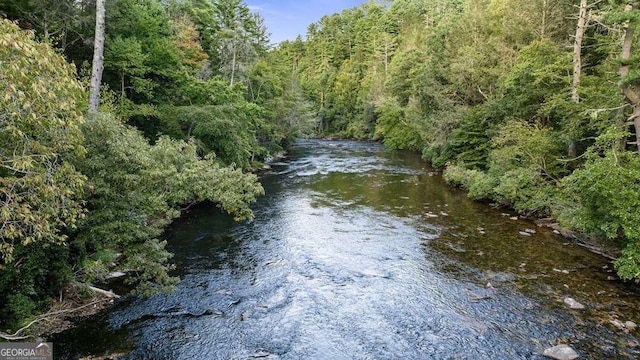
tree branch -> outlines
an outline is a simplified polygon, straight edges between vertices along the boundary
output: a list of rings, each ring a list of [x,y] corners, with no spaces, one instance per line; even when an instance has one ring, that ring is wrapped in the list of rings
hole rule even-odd
[[[23,327],[19,329],[13,334],[8,334],[0,331],[0,338],[10,341],[22,340],[27,339],[31,337],[30,335],[19,335],[23,332],[38,322],[51,319],[53,317],[63,314],[71,313],[76,312],[87,307],[89,307],[112,299],[110,298],[103,298],[92,302],[75,308],[61,310],[50,312],[44,314],[39,316],[35,319]],[[105,290],[97,289],[103,292]]]

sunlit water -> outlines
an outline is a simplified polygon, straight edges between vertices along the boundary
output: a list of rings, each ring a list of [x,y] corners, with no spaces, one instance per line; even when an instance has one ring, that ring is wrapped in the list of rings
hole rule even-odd
[[[611,263],[530,222],[515,220],[488,205],[471,202],[462,192],[448,187],[413,154],[387,152],[376,143],[333,141],[306,141],[295,144],[289,156],[261,178],[267,193],[255,206],[254,222],[235,224],[212,206],[199,206],[174,224],[166,236],[182,279],[174,293],[143,299],[125,300],[111,309],[54,338],[57,359],[124,352],[131,359],[540,359],[545,348],[562,343],[572,345],[584,359],[631,358],[639,357],[637,333],[626,334],[613,326],[611,320],[639,322],[638,289],[614,280]],[[585,305],[587,310],[570,310],[562,301],[569,296]],[[535,229],[531,237],[522,234]]]

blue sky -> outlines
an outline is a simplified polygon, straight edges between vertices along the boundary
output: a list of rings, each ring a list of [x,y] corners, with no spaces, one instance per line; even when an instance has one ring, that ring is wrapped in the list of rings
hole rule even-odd
[[[245,0],[244,2],[252,11],[260,13],[264,19],[270,35],[271,42],[275,44],[284,40],[294,40],[298,34],[305,36],[308,25],[319,21],[323,15],[329,15],[361,4],[367,2],[367,0]]]

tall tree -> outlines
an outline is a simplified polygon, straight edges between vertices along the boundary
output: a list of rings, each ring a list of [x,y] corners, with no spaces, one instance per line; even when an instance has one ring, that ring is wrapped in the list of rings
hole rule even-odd
[[[256,62],[259,56],[264,55],[266,48],[266,30],[263,19],[257,14],[251,12],[247,6],[243,4],[241,0],[220,0],[215,3],[216,22],[219,30],[216,35],[217,53],[219,61],[218,67],[220,71],[229,81],[232,87],[239,79],[246,80],[249,67]]]
[[[105,0],[96,0],[96,19],[94,43],[94,49],[91,80],[90,86],[89,109],[90,114],[95,115],[98,111],[100,96],[100,89],[104,64],[104,58],[103,54],[104,50],[105,28]]]
[[[582,60],[581,56],[582,52],[582,42],[584,37],[587,13],[587,0],[580,0],[578,19],[574,43],[574,53],[573,62],[574,66],[573,71],[572,96],[572,100],[576,103],[580,103],[579,88],[582,67]]]
[[[580,3],[573,50],[573,78],[571,92],[572,101],[576,104],[580,102],[579,85],[580,85],[582,70],[582,44],[585,32],[587,13],[587,0],[580,0]],[[572,159],[577,157],[577,153],[575,141],[571,140],[569,146],[568,153],[568,157]]]
[[[14,259],[13,254],[16,249],[30,244],[61,243],[66,240],[65,228],[74,226],[82,212],[79,200],[85,178],[64,160],[69,157],[83,152],[81,129],[82,117],[80,108],[84,94],[81,84],[76,80],[74,68],[69,64],[47,44],[34,42],[33,33],[20,31],[16,25],[0,18],[0,87],[4,92],[0,100],[0,191],[0,268]]]

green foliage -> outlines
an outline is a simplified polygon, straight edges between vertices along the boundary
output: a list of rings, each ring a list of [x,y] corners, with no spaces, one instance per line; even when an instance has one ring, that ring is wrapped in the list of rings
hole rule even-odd
[[[471,169],[454,165],[447,167],[444,178],[450,183],[463,186],[469,191],[469,196],[475,199],[489,199],[511,207],[519,212],[528,214],[537,213],[544,216],[552,214],[558,206],[558,199],[559,192],[556,187],[556,179],[564,174],[564,169],[557,159],[560,147],[556,137],[549,129],[536,126],[520,121],[509,121],[501,129],[492,141],[493,148],[489,151],[487,170]]]
[[[449,184],[464,187],[468,192],[468,196],[473,199],[478,200],[493,198],[494,196],[494,189],[496,186],[496,180],[486,174],[486,173],[476,169],[468,169],[463,166],[451,165],[446,168],[444,172],[444,178]]]
[[[623,238],[630,242],[640,242],[640,229],[637,225],[640,220],[640,212],[636,211],[640,203],[640,185],[636,181],[640,176],[640,157],[631,152],[621,152],[617,149],[618,140],[627,136],[627,133],[616,131],[612,129],[599,137],[597,142],[586,154],[587,159],[583,167],[575,171],[562,182],[566,195],[575,201],[579,206],[574,209],[567,209],[563,218],[576,228],[591,233],[595,232],[610,239]]]
[[[301,133],[309,133],[311,126],[309,103],[303,97],[300,85],[279,76],[285,72],[264,61],[253,67],[259,55],[265,55],[266,43],[262,21],[238,0],[213,3],[206,1],[115,0],[108,3],[106,27],[104,92],[110,96],[104,109],[117,112],[125,122],[140,128],[153,144],[138,131],[103,113],[82,127],[86,95],[72,67],[58,54],[65,53],[70,61],[80,65],[90,60],[93,34],[93,3],[65,0],[46,2],[29,0],[2,2],[0,12],[20,21],[20,25],[37,30],[35,36],[59,47],[59,51],[34,41],[34,32],[21,32],[16,25],[0,19],[0,119],[0,189],[0,326],[3,330],[23,326],[25,320],[43,310],[64,285],[78,276],[85,281],[99,281],[116,269],[127,271],[136,293],[146,295],[170,288],[177,280],[169,275],[171,254],[166,251],[164,242],[157,240],[163,230],[184,208],[201,201],[212,201],[239,220],[252,218],[249,205],[263,192],[255,176],[242,173],[264,157]],[[227,77],[229,68],[237,80],[232,87]]]
[[[14,254],[17,261],[7,264],[0,272],[0,322],[0,330],[16,329],[24,325],[24,321],[44,310],[50,303],[52,298],[59,296],[59,290],[73,278],[72,262],[69,245],[45,245],[33,243],[25,246],[17,245]]]
[[[620,257],[616,260],[615,264],[617,271],[618,275],[623,279],[628,280],[632,280],[636,282],[640,282],[640,250],[638,242],[634,242],[627,245],[624,249]]]
[[[533,42],[520,51],[513,69],[504,77],[504,83],[505,97],[501,100],[507,106],[510,117],[515,118],[526,119],[531,122],[538,122],[544,125],[552,125],[559,120],[559,116],[554,112],[553,101],[558,94],[568,94],[570,85],[569,68],[571,61],[568,53],[563,53],[557,45],[545,40]]]
[[[119,75],[120,81],[120,86],[115,88],[120,90],[122,97],[126,96],[125,91],[129,88],[127,83],[131,84],[130,90],[140,93],[149,93],[150,89],[149,85],[142,77],[147,71],[144,65],[147,56],[143,53],[142,47],[140,42],[134,38],[123,38],[118,36],[107,43],[105,54],[105,61],[106,69],[115,71]]]
[[[0,223],[0,325],[3,329],[20,327],[23,321],[47,305],[49,297],[56,294],[58,289],[73,276],[68,261],[68,234],[84,215],[82,206],[85,178],[66,160],[84,155],[83,138],[80,128],[83,121],[81,111],[85,95],[72,67],[48,45],[35,42],[32,33],[20,31],[17,26],[5,20],[0,20],[0,87],[5,91],[0,97],[0,191]]]
[[[452,130],[450,140],[448,144],[455,155],[456,160],[463,164],[470,169],[477,169],[486,170],[488,163],[488,155],[491,149],[491,139],[497,131],[496,128],[500,122],[500,114],[496,110],[491,108],[494,103],[490,102],[474,108],[465,113],[459,126]],[[489,116],[497,116],[499,119],[493,119]]]
[[[246,80],[254,102],[264,102],[280,95],[276,79],[270,74],[267,66],[255,67],[253,74],[247,74],[262,46],[258,19],[250,14],[247,8],[238,1],[226,1],[213,4],[195,4],[192,10],[176,5],[172,15],[156,0],[137,2],[118,0],[115,12],[107,29],[109,36],[106,46],[105,66],[107,71],[104,78],[111,88],[120,90],[118,114],[140,130],[153,142],[160,135],[168,135],[176,139],[195,138],[202,153],[213,153],[226,164],[234,164],[244,169],[250,168],[256,162],[269,154],[259,142],[269,143],[276,136],[265,122],[265,113],[261,107],[247,100],[246,89],[238,79]],[[216,49],[206,49],[199,43],[198,22],[203,21],[196,14],[209,17],[220,26],[215,33],[206,31],[207,44]],[[210,8],[211,12],[199,13],[199,6]],[[216,62],[211,67],[208,58]],[[193,21],[188,17],[191,12]]]
[[[257,141],[255,131],[260,128],[259,117],[261,110],[258,106],[250,103],[244,103],[233,106],[220,105],[216,106],[200,106],[162,107],[159,116],[164,123],[170,123],[176,120],[185,137],[194,137],[204,153],[211,153],[227,164],[232,164],[245,169],[250,167],[252,158],[257,154],[264,155],[264,151]]]
[[[536,212],[540,215],[550,215],[554,206],[554,200],[555,196],[554,187],[556,181],[563,173],[563,168],[558,161],[561,149],[556,136],[550,129],[520,121],[508,121],[493,140],[494,149],[489,153],[489,166],[487,172],[498,180],[495,189],[495,200],[505,203],[522,213],[532,213]]]
[[[571,205],[562,212],[560,219],[569,225],[585,232],[598,235],[613,240],[622,240],[626,245],[622,255],[616,262],[618,273],[623,279],[636,280],[640,279],[640,229],[637,225],[640,221],[640,212],[637,211],[640,206],[640,185],[637,180],[640,176],[640,156],[631,152],[617,150],[619,141],[627,137],[627,133],[610,129],[597,139],[597,143],[587,151],[584,167],[575,171],[562,181],[563,190]]]
[[[70,156],[83,154],[81,126],[83,119],[80,110],[83,103],[84,92],[79,82],[75,80],[73,67],[69,65],[48,45],[35,42],[32,33],[20,31],[17,26],[5,20],[0,20],[0,86],[3,90],[0,100],[0,187],[2,194],[0,198],[0,267],[15,260],[14,251],[17,246],[33,243],[60,243],[67,239],[64,229],[73,227],[82,215],[81,198],[85,178],[64,160]]]
[[[6,308],[12,310],[7,314],[5,314],[5,319],[8,319],[7,324],[11,325],[15,325],[18,321],[23,319],[28,318],[33,315],[36,308],[36,304],[27,296],[21,293],[8,295],[6,301]]]
[[[380,113],[378,117],[378,122],[376,126],[375,138],[383,138],[385,145],[392,149],[403,149],[418,150],[421,140],[416,129],[408,125],[403,119],[404,115],[403,109],[396,103],[390,103],[380,108]]]
[[[113,254],[122,254],[117,260],[119,270],[134,270],[136,276],[131,280],[136,282],[138,291],[145,294],[169,288],[176,281],[166,273],[169,268],[166,263],[170,256],[164,248],[165,244],[155,239],[172,220],[180,214],[180,207],[208,200],[215,202],[226,211],[235,215],[238,220],[252,217],[252,213],[248,206],[263,191],[254,176],[242,174],[240,170],[222,167],[211,157],[201,159],[197,154],[197,146],[192,143],[161,137],[153,146],[135,129],[117,122],[112,116],[102,115],[85,127],[87,156],[77,160],[77,167],[87,176],[92,187],[91,197],[87,200],[89,212],[79,228],[76,243],[87,256],[87,265],[91,270],[87,275],[99,278],[104,275],[113,259]]]
[[[556,207],[558,192],[554,185],[544,180],[536,169],[530,168],[518,168],[507,172],[498,178],[499,184],[492,190],[495,192],[494,199],[508,205],[520,213],[530,215],[535,214],[539,216],[550,216]]]
[[[530,168],[546,180],[554,180],[562,174],[563,170],[558,158],[562,150],[554,133],[548,128],[537,125],[532,125],[522,121],[513,120],[507,122],[493,139],[494,150],[490,152],[489,161],[490,171],[500,174],[513,169]]]

